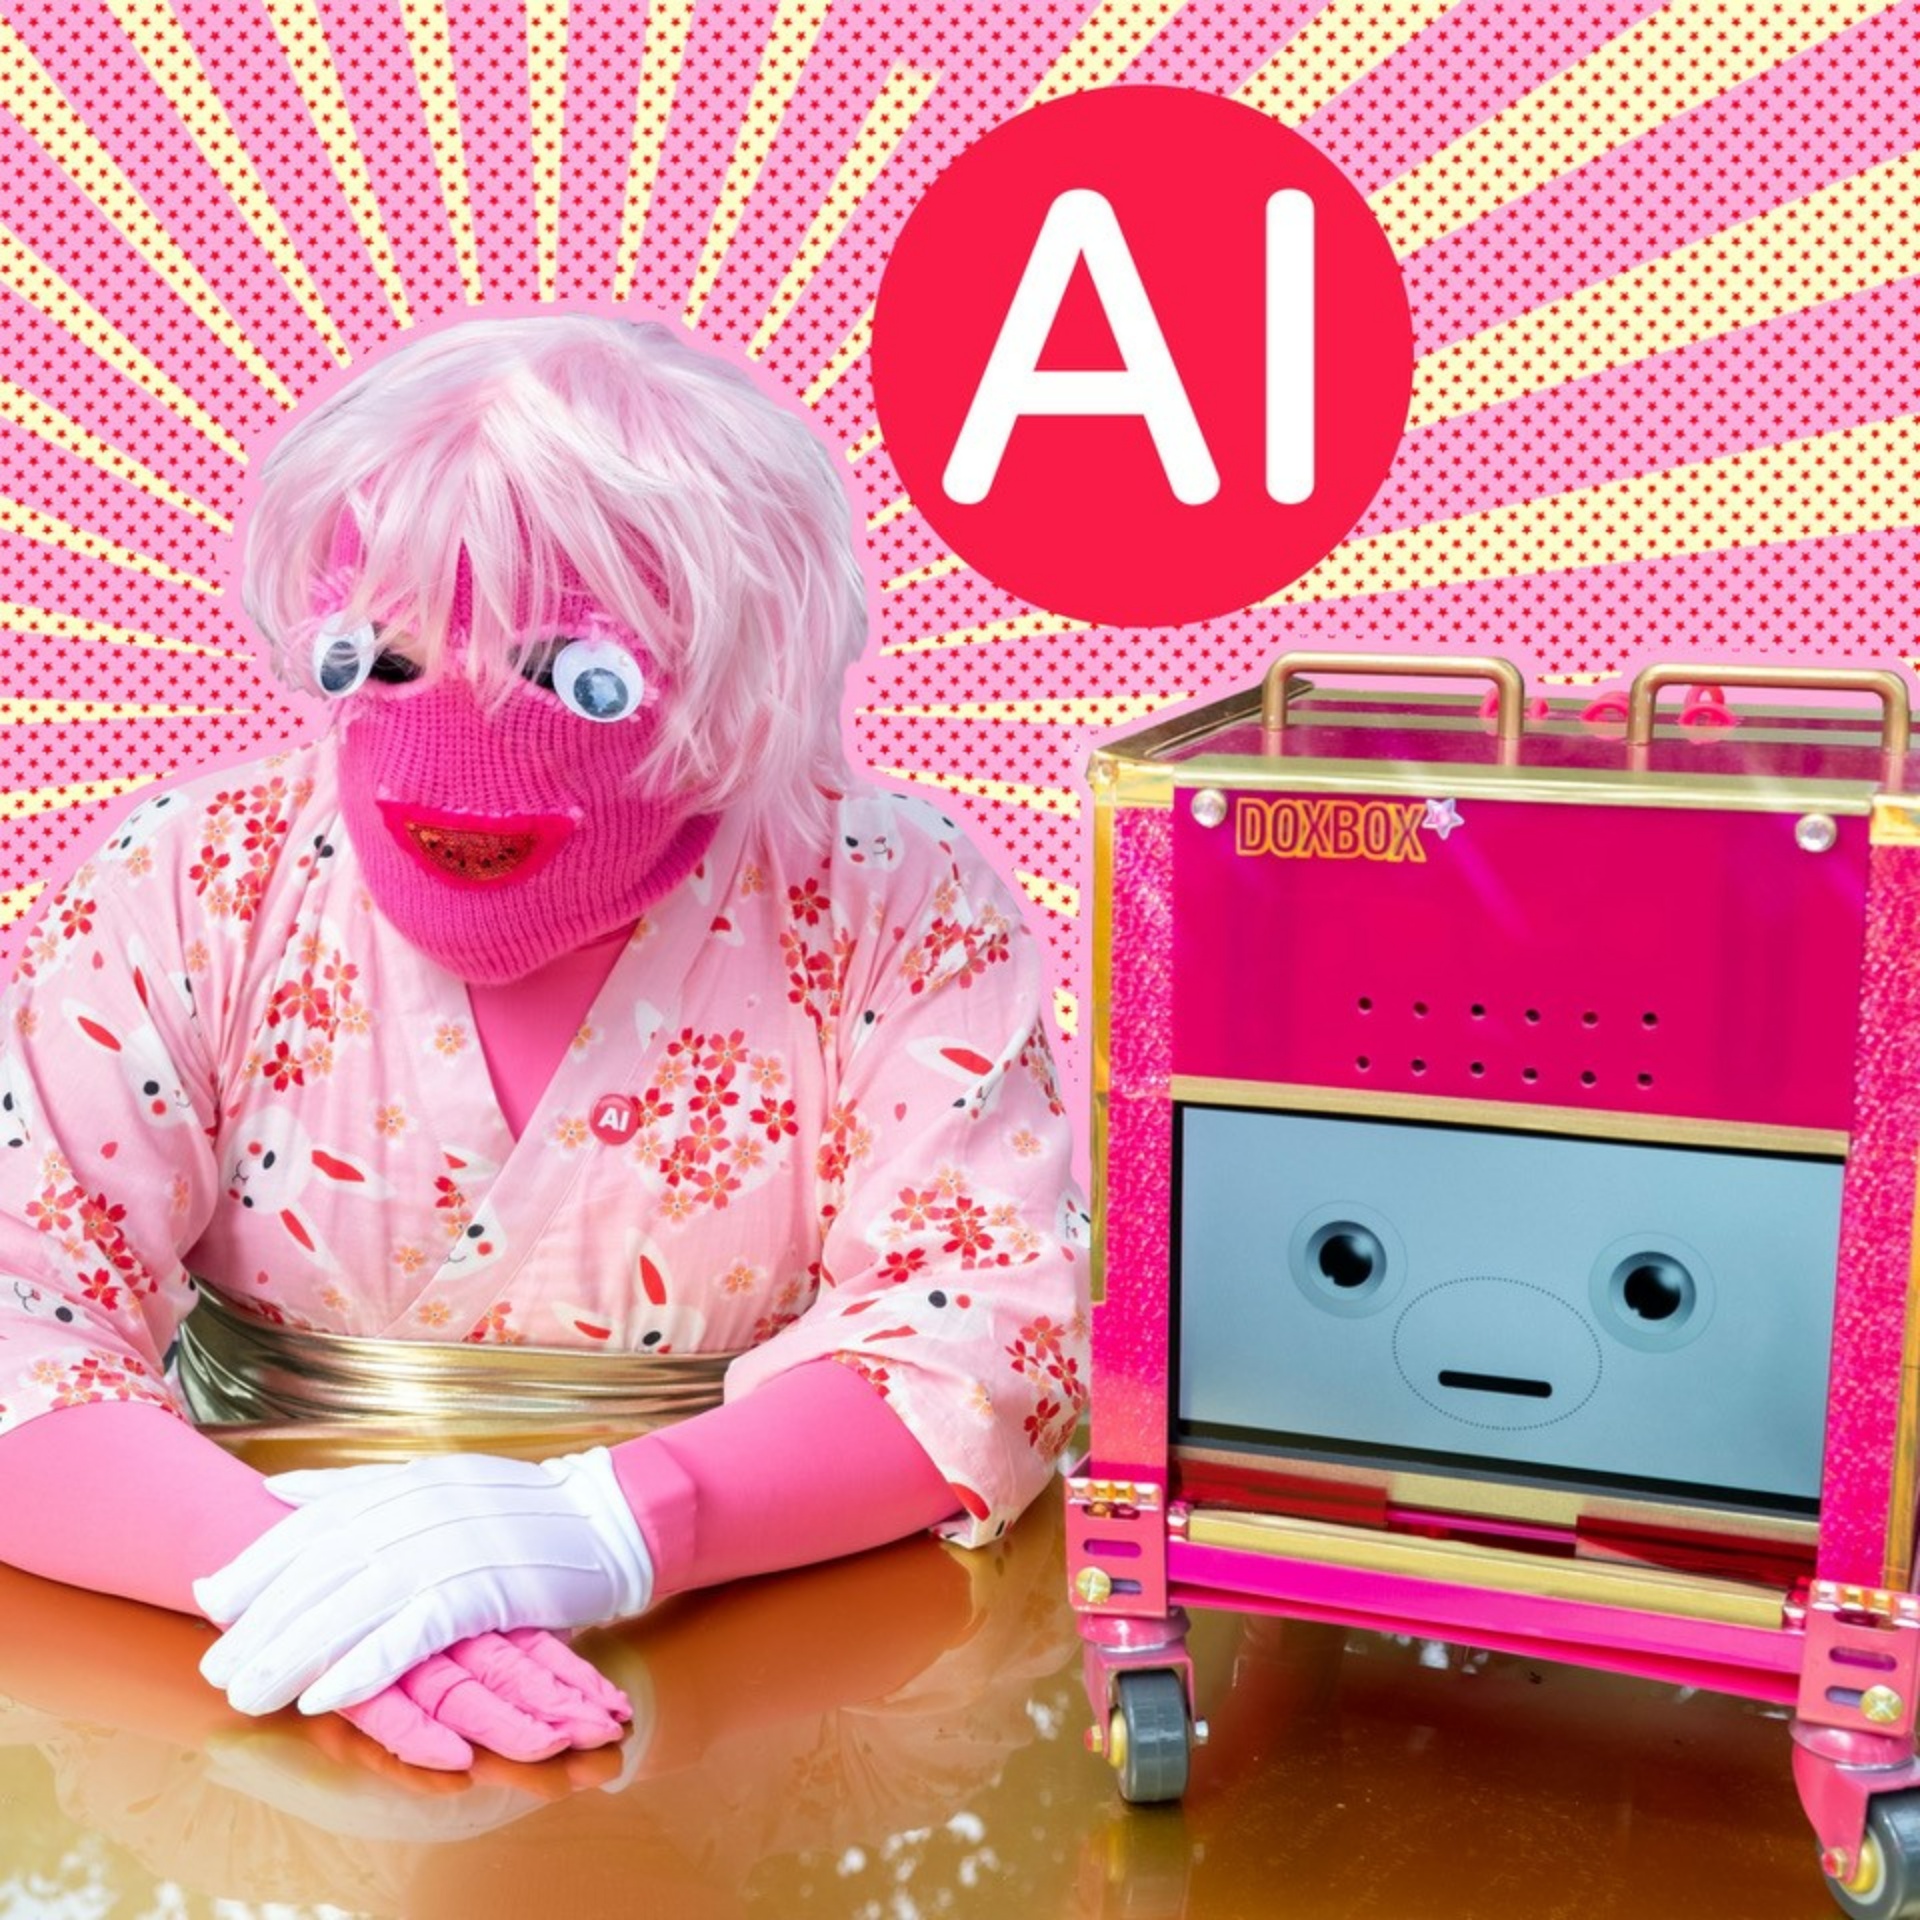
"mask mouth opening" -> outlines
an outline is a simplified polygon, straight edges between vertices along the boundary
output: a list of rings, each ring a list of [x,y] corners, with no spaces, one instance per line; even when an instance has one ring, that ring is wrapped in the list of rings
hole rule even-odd
[[[388,831],[424,871],[438,879],[477,888],[530,878],[551,859],[574,829],[574,821],[563,815],[481,815],[420,806],[384,797],[377,802]]]

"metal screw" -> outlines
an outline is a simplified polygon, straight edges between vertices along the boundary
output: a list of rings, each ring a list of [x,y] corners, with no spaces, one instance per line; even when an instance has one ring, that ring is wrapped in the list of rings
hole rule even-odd
[[[1877,1725],[1895,1724],[1904,1714],[1904,1702],[1896,1691],[1884,1685],[1877,1685],[1865,1690],[1859,1706],[1863,1716]]]
[[[1795,838],[1799,848],[1812,853],[1822,853],[1829,850],[1835,845],[1838,835],[1837,825],[1831,816],[1821,813],[1812,813],[1799,818],[1795,828]]]
[[[1083,1570],[1076,1579],[1075,1587],[1082,1600],[1091,1605],[1102,1605],[1112,1594],[1112,1579],[1100,1568],[1089,1567]]]
[[[1202,827],[1213,828],[1219,826],[1226,818],[1228,807],[1225,795],[1217,789],[1207,788],[1195,793],[1191,805],[1192,816]]]

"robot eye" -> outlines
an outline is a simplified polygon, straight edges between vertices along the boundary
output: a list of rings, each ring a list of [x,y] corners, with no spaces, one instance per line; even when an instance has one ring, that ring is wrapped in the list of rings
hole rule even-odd
[[[351,625],[331,620],[322,626],[315,638],[313,653],[313,677],[319,691],[331,699],[343,698],[360,688],[371,672],[378,649],[376,633],[371,623],[364,621]]]
[[[539,684],[550,686],[570,711],[592,722],[609,723],[629,718],[639,711],[645,691],[645,679],[639,664],[626,649],[610,639],[572,639],[559,644],[535,677]]]

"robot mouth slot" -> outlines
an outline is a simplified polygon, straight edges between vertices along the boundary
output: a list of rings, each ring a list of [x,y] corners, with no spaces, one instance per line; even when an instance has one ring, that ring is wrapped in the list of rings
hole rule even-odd
[[[1439,1384],[1444,1388],[1501,1394],[1517,1398],[1546,1399],[1552,1398],[1553,1388],[1549,1381],[1447,1369],[1438,1374]]]

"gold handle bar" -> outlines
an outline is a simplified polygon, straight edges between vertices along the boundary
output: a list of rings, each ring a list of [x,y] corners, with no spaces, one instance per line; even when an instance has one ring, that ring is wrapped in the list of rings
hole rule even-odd
[[[1895,762],[1907,755],[1910,735],[1910,708],[1907,687],[1901,676],[1890,669],[1837,669],[1750,665],[1689,666],[1683,663],[1659,663],[1645,668],[1635,679],[1630,690],[1626,744],[1631,748],[1645,748],[1651,741],[1660,691],[1674,685],[1713,685],[1798,690],[1849,691],[1871,693],[1879,699],[1883,710],[1882,739],[1885,752]]]
[[[1496,734],[1502,742],[1517,742],[1522,732],[1525,693],[1523,676],[1514,662],[1501,658],[1414,658],[1331,652],[1299,652],[1283,655],[1269,667],[1262,688],[1262,721],[1265,751],[1276,755],[1287,720],[1288,687],[1293,678],[1308,673],[1334,673],[1369,676],[1464,678],[1491,681],[1497,694]]]

